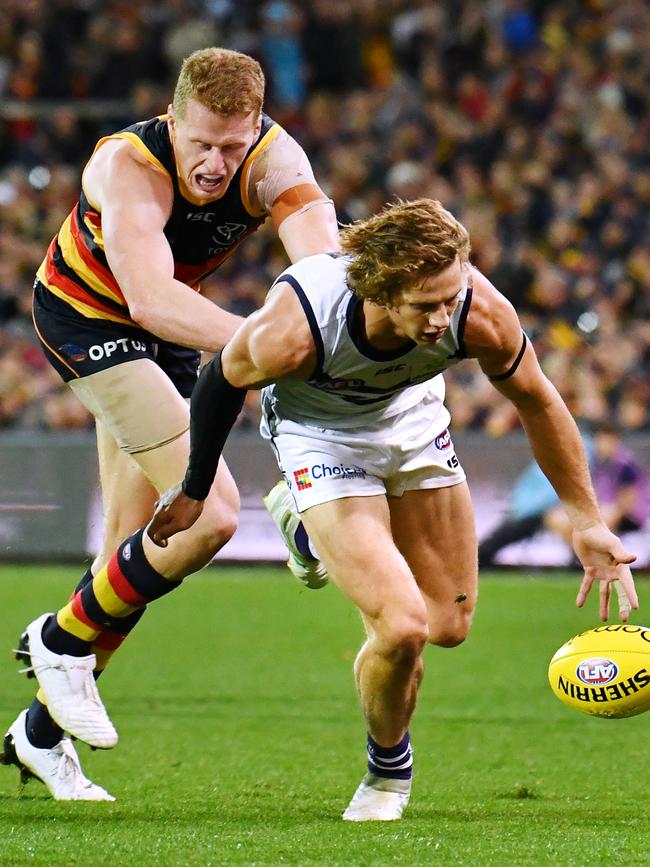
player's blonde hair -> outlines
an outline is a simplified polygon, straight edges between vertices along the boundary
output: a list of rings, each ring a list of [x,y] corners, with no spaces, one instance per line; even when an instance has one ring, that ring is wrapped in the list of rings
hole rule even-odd
[[[175,115],[181,119],[185,117],[188,100],[194,99],[212,111],[228,117],[237,114],[247,114],[253,111],[256,116],[260,114],[264,98],[265,80],[260,64],[251,57],[240,52],[214,47],[194,51],[183,62],[176,85],[172,103]]]
[[[348,284],[354,293],[384,306],[393,306],[404,289],[444,270],[459,257],[461,263],[467,261],[470,249],[470,240],[467,230],[436,200],[424,198],[412,201],[402,201],[389,205],[382,212],[344,227],[340,235],[342,250],[352,258],[347,269]]]

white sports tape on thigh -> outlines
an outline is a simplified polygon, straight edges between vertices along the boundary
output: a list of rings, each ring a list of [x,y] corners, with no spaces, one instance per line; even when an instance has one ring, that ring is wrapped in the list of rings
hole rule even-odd
[[[189,424],[189,410],[186,402],[163,371],[150,359],[138,359],[70,382],[71,389],[92,414],[103,422],[114,437],[121,449],[133,455],[152,450],[173,441],[187,431]]]

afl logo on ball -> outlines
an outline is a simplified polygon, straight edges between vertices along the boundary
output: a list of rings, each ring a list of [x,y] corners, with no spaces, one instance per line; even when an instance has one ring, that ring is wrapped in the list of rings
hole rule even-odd
[[[449,432],[446,428],[442,433],[435,438],[435,443],[436,447],[440,450],[445,450],[451,446],[451,437]]]
[[[580,681],[586,684],[593,685],[603,685],[611,682],[618,676],[618,666],[612,660],[605,658],[590,658],[582,661],[577,667],[576,674]]]

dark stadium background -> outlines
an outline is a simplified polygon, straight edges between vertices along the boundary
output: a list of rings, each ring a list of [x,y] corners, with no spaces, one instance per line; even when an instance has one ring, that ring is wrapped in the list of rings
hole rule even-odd
[[[194,49],[214,43],[252,53],[262,62],[268,79],[267,111],[300,140],[343,222],[370,214],[395,196],[440,198],[471,230],[474,263],[514,302],[546,370],[584,427],[614,419],[625,432],[625,441],[650,464],[650,190],[648,86],[648,12],[643,0],[574,2],[406,2],[402,0],[315,0],[308,2],[229,0],[4,0],[0,14],[0,559],[80,558],[99,533],[91,419],[48,367],[35,341],[29,313],[32,278],[50,240],[78,195],[80,171],[98,136],[165,110],[179,61]],[[498,519],[515,473],[525,465],[528,454],[513,410],[469,363],[446,376],[456,448],[468,470],[482,534]],[[260,507],[259,496],[276,477],[271,454],[256,440],[257,397],[248,400],[231,456],[247,452],[246,465],[234,469],[244,493],[243,529],[223,556],[281,558],[283,549]],[[208,296],[242,315],[255,309],[286,260],[271,232],[260,231],[204,285]],[[545,536],[514,551],[510,560],[535,564],[567,562],[567,551]],[[632,539],[646,566],[650,561],[648,531]]]

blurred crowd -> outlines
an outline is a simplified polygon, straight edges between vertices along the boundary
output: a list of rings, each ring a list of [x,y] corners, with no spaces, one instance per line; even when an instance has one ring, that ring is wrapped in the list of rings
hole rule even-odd
[[[80,171],[98,137],[165,110],[181,59],[195,49],[212,43],[248,52],[260,59],[268,78],[267,111],[304,145],[322,187],[334,199],[341,222],[369,215],[393,198],[437,197],[470,229],[473,261],[516,306],[546,370],[577,418],[596,423],[610,418],[629,431],[650,431],[650,150],[649,74],[650,12],[645,0],[462,0],[267,0],[3,0],[0,15],[0,427],[68,428],[89,426],[89,418],[49,368],[35,342],[29,313],[32,278],[52,237],[78,196]],[[272,233],[262,229],[205,283],[205,292],[220,304],[244,315],[260,305],[271,282],[288,262]],[[517,428],[515,412],[471,363],[447,374],[447,394],[455,428],[480,429],[497,436]],[[254,422],[256,398],[247,405],[247,420]]]

